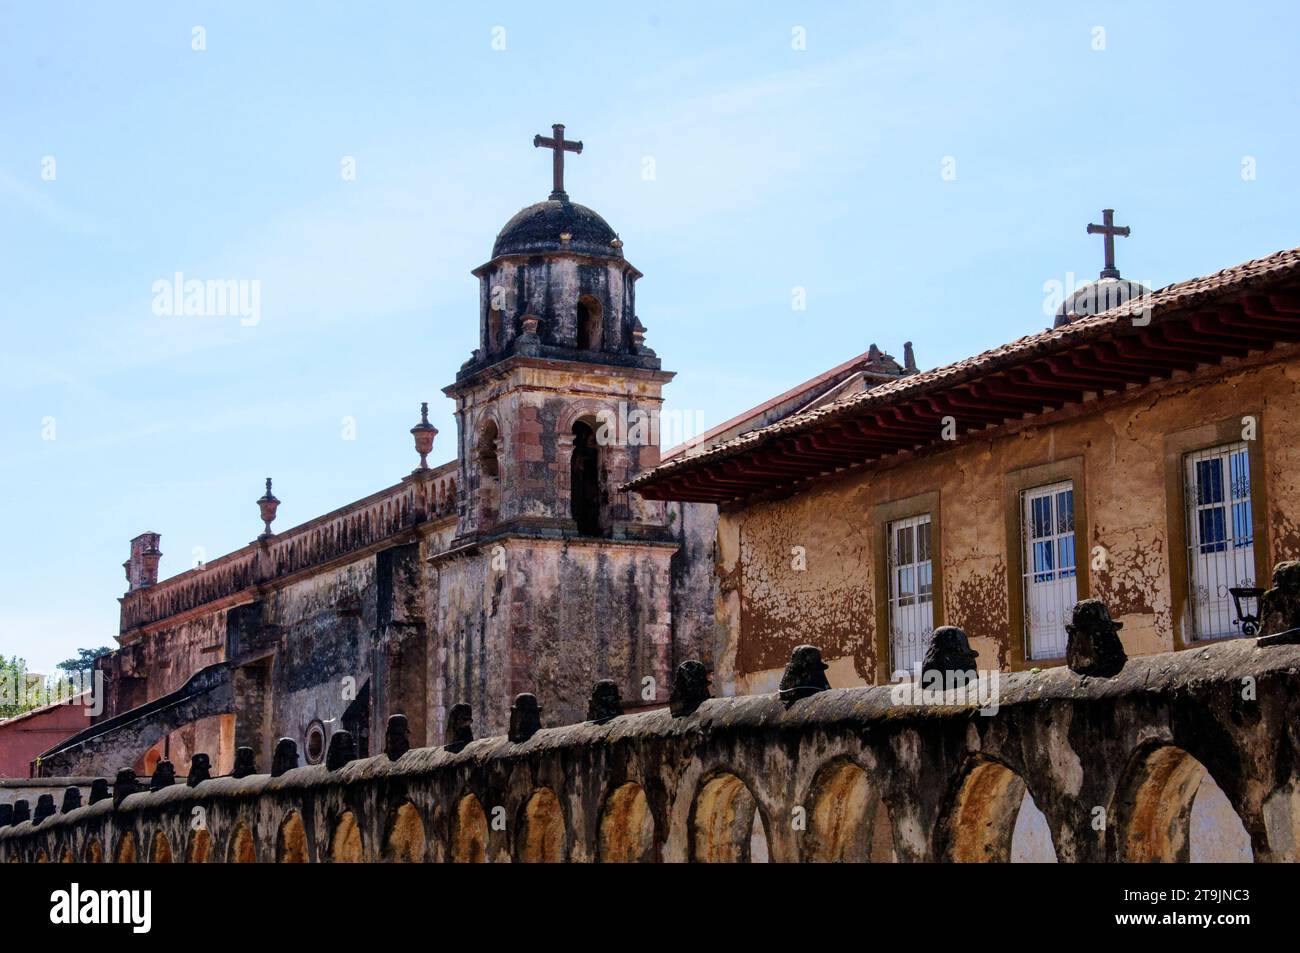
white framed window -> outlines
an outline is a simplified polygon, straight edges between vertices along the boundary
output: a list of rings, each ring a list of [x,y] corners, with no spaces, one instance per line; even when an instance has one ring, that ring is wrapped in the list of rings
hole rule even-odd
[[[919,666],[928,648],[934,630],[932,553],[931,544],[931,517],[929,513],[888,523],[889,620],[891,661],[894,680],[912,675],[914,664]]]
[[[1188,584],[1192,638],[1199,640],[1220,638],[1237,634],[1231,587],[1254,587],[1256,578],[1249,455],[1247,443],[1239,442],[1190,453],[1185,456],[1185,500],[1187,512]]]
[[[1066,648],[1065,624],[1078,597],[1077,569],[1075,557],[1074,490],[1072,480],[1022,491],[1021,525],[1023,545],[1022,578],[1026,652],[1028,659],[1047,659],[1064,657]]]

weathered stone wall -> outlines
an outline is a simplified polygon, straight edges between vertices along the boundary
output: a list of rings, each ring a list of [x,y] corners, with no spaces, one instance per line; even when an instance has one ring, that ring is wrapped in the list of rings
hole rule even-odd
[[[106,696],[104,717],[111,717],[178,689],[198,670],[226,659],[226,609],[222,607],[209,612],[131,639],[120,650],[105,658],[99,665],[103,672]]]
[[[664,504],[622,492],[619,487],[637,473],[658,463],[660,450],[649,425],[634,433],[638,413],[656,418],[662,403],[661,387],[672,375],[657,371],[593,365],[516,361],[488,369],[478,378],[447,389],[457,397],[458,430],[464,471],[460,537],[505,528],[555,532],[572,531],[570,461],[574,446],[573,424],[580,420],[597,430],[600,419],[619,422],[599,448],[601,482],[605,491],[601,503],[602,521],[609,535],[618,538],[654,535],[666,522]],[[494,443],[498,476],[486,474],[482,460]]]
[[[626,702],[641,704],[644,678],[654,678],[658,703],[666,702],[673,662],[671,559],[677,547],[671,543],[626,543],[597,539],[547,539],[506,536],[475,547],[471,551],[436,560],[439,621],[429,707],[433,724],[441,726],[451,705],[463,701],[475,708],[479,732],[504,732],[509,701],[519,692],[534,692],[542,702],[544,725],[570,724],[586,716],[586,687],[599,678],[615,678]]]
[[[678,548],[671,560],[672,590],[673,650],[675,663],[690,658],[699,660],[713,670],[719,642],[726,639],[725,629],[719,633],[715,618],[719,589],[718,577],[715,572],[718,510],[713,504],[672,503],[668,505],[669,527]]]
[[[245,861],[749,860],[766,852],[772,860],[1009,860],[1023,803],[1036,805],[1058,861],[1190,860],[1201,851],[1193,819],[1198,790],[1211,778],[1238,816],[1257,861],[1300,861],[1300,748],[1293,727],[1300,715],[1300,646],[1237,641],[1134,659],[1114,679],[1087,678],[1064,668],[1014,673],[1002,679],[994,712],[950,695],[940,704],[907,705],[891,687],[832,689],[787,704],[774,695],[707,700],[685,717],[662,710],[540,731],[518,744],[503,737],[481,739],[459,750],[414,748],[392,762],[383,754],[330,771],[324,766],[302,767],[277,777],[220,778],[97,803],[43,820],[0,828],[0,860]]]
[[[1105,600],[1124,624],[1123,640],[1130,655],[1170,650],[1186,635],[1171,586],[1171,546],[1167,508],[1168,460],[1180,435],[1213,446],[1217,429],[1239,440],[1243,417],[1256,417],[1264,472],[1252,474],[1256,491],[1267,494],[1267,518],[1255,529],[1259,563],[1268,564],[1300,554],[1300,414],[1296,413],[1300,361],[1289,351],[1286,360],[1273,355],[1193,379],[1183,375],[1072,411],[1051,414],[984,439],[970,436],[951,449],[892,460],[809,487],[792,498],[723,509],[718,530],[719,626],[728,636],[718,655],[718,681],[738,692],[771,690],[793,645],[807,640],[822,645],[840,683],[870,684],[889,679],[888,660],[877,658],[877,575],[883,544],[872,508],[929,493],[937,494],[942,519],[934,550],[942,564],[942,621],[964,627],[984,663],[1019,668],[1009,573],[1019,572],[1020,554],[1007,548],[1008,484],[1020,471],[1078,461],[1088,525],[1076,527],[1092,563],[1100,546],[1106,551],[1103,568],[1084,567],[1089,595]],[[806,552],[806,571],[793,569],[792,547]]]

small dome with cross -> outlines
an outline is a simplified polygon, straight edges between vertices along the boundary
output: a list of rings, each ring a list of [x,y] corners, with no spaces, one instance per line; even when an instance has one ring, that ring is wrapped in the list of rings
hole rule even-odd
[[[1103,209],[1103,224],[1089,223],[1086,234],[1103,236],[1105,261],[1098,280],[1083,284],[1061,304],[1056,313],[1054,326],[1059,328],[1078,318],[1098,314],[1120,306],[1132,299],[1147,295],[1151,290],[1139,283],[1122,278],[1116,265],[1114,239],[1118,237],[1128,237],[1131,233],[1130,227],[1114,225],[1114,209]]]
[[[562,199],[553,198],[524,208],[509,220],[495,239],[492,256],[535,254],[551,252],[569,252],[586,255],[621,259],[624,255],[617,234],[599,214],[584,206],[570,202],[566,197]]]
[[[1079,318],[1101,313],[1124,304],[1130,300],[1150,293],[1150,289],[1140,283],[1122,278],[1102,278],[1095,281],[1086,282],[1077,288],[1057,309],[1054,326],[1061,327]]]

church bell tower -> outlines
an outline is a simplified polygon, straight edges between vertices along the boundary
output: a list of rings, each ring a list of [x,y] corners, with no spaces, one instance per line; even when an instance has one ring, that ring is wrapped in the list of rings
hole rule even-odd
[[[661,386],[672,378],[649,347],[635,310],[635,284],[642,274],[626,260],[619,235],[593,210],[570,200],[563,183],[564,152],[582,152],[582,143],[564,139],[564,126],[556,124],[551,137],[535,136],[534,144],[554,151],[554,187],[547,200],[524,208],[508,221],[495,240],[491,259],[472,272],[479,281],[479,346],[444,392],[456,400],[464,492],[458,535],[479,538],[508,530],[610,538],[662,538],[663,508],[658,503],[635,503],[617,488],[638,472],[657,463]]]
[[[564,187],[564,155],[583,150],[555,124],[552,136],[534,138],[534,145],[553,150],[553,189],[547,199],[518,211],[497,235],[490,260],[472,272],[479,281],[479,345],[444,392],[455,400],[461,487],[456,535],[445,552],[430,558],[437,575],[441,679],[432,701],[431,721],[436,726],[457,701],[474,706],[476,732],[503,731],[511,699],[519,692],[538,694],[547,726],[582,721],[593,682],[612,678],[629,706],[666,702],[673,660],[671,560],[677,549],[667,505],[620,490],[633,475],[658,463],[661,389],[673,377],[644,343],[645,331],[635,312],[635,284],[642,275],[626,260],[620,237],[596,211],[571,201]]]

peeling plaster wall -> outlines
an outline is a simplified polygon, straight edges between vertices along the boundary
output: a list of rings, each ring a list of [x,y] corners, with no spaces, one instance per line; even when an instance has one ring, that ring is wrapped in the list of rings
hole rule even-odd
[[[1104,567],[1090,572],[1091,596],[1103,599],[1125,626],[1121,635],[1131,656],[1174,648],[1164,457],[1165,436],[1258,413],[1265,468],[1253,478],[1266,484],[1268,524],[1258,528],[1256,543],[1268,564],[1300,556],[1300,414],[1296,413],[1300,367],[1293,362],[1244,367],[1217,377],[1172,380],[1091,412],[1064,414],[988,440],[970,436],[950,450],[902,459],[810,487],[788,499],[723,508],[718,529],[719,627],[724,634],[717,656],[719,681],[742,693],[772,685],[795,644],[818,644],[844,680],[832,684],[868,684],[887,678],[876,658],[876,571],[881,544],[870,516],[875,506],[937,490],[942,514],[942,539],[935,541],[936,558],[942,561],[944,622],[964,627],[980,657],[1006,668],[1011,660],[1010,605],[1008,571],[1019,572],[1020,552],[1007,552],[1003,491],[1008,474],[1042,464],[1083,458],[1088,526],[1077,526],[1091,554],[1100,545],[1109,553]],[[806,570],[792,568],[792,547],[805,549]]]

